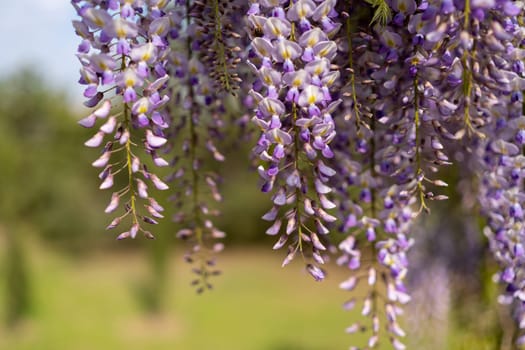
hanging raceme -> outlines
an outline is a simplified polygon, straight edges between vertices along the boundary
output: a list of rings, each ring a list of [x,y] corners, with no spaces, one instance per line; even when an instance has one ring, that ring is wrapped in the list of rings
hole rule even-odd
[[[218,274],[213,255],[224,247],[217,241],[226,235],[211,220],[218,212],[211,203],[223,199],[218,188],[222,180],[208,162],[226,160],[219,150],[224,128],[237,127],[246,134],[249,115],[258,133],[253,149],[262,191],[271,195],[270,210],[261,218],[270,223],[265,233],[277,237],[273,250],[288,246],[283,267],[300,254],[307,270],[317,281],[325,278],[324,264],[332,255],[350,274],[339,286],[353,294],[344,305],[348,310],[358,307],[363,318],[347,327],[347,333],[367,332],[366,344],[352,344],[351,349],[379,347],[387,339],[395,350],[407,348],[399,317],[410,297],[405,278],[410,273],[409,250],[418,238],[413,232],[417,217],[431,212],[432,201],[448,199],[443,190],[449,183],[441,174],[444,168],[466,159],[462,175],[479,179],[479,206],[486,219],[485,232],[492,252],[501,269],[494,279],[506,286],[499,301],[512,305],[518,326],[525,329],[525,258],[524,193],[525,92],[524,2],[500,0],[360,0],[351,2],[339,0],[72,0],[79,18],[72,23],[79,37],[80,83],[92,113],[80,121],[81,126],[93,128],[100,119],[104,120],[86,146],[103,150],[92,166],[100,168],[101,189],[123,186],[113,192],[106,213],[121,211],[107,228],[116,228],[125,218],[130,224],[117,238],[135,237],[139,231],[152,238],[146,224],[154,224],[168,212],[150,194],[149,189],[170,190],[178,236],[189,243],[186,261],[195,262],[197,292],[211,288],[209,277]],[[154,165],[173,169],[165,181],[151,171]],[[232,122],[231,116],[243,107],[242,116]]]
[[[208,51],[212,50],[207,31],[198,15],[203,5],[196,2],[188,1],[175,4],[170,13],[176,34],[170,38],[171,52],[166,67],[174,82],[170,86],[170,94],[181,104],[170,106],[169,151],[173,156],[171,163],[174,172],[167,178],[174,189],[174,193],[171,197],[175,205],[176,212],[172,219],[181,226],[175,235],[189,244],[185,260],[193,265],[196,278],[191,282],[199,293],[212,288],[210,278],[221,273],[215,266],[215,254],[223,249],[223,244],[217,241],[225,237],[225,233],[214,226],[213,217],[219,215],[219,211],[213,208],[213,202],[223,201],[218,186],[221,178],[207,166],[209,160],[224,162],[224,156],[219,151],[216,144],[222,139],[221,129],[224,122],[224,94],[214,88],[215,83],[209,73],[212,69],[203,58]]]
[[[233,26],[231,15],[242,8],[233,0],[204,0],[202,1],[196,1],[192,15],[199,27],[202,37],[201,44],[204,50],[202,53],[202,60],[204,64],[208,66],[208,76],[215,81],[215,89],[222,90],[234,94],[239,87],[239,83],[242,82],[237,71],[237,67],[241,60],[239,56],[241,48],[236,45],[241,36]]]
[[[118,177],[122,177],[126,185],[113,193],[105,212],[110,214],[122,206],[125,212],[118,216],[108,225],[107,229],[114,229],[128,216],[131,221],[131,227],[119,235],[117,239],[135,238],[139,231],[149,238],[154,237],[142,224],[156,224],[164,208],[148,193],[148,183],[160,191],[169,188],[157,175],[151,172],[143,159],[142,153],[149,154],[156,166],[167,166],[167,162],[159,156],[158,151],[167,141],[164,134],[165,118],[162,111],[169,98],[164,92],[169,77],[163,68],[169,48],[165,39],[169,29],[161,7],[146,5],[138,7],[124,6],[120,9],[118,2],[73,1],[80,19],[73,22],[77,33],[82,39],[77,55],[81,64],[80,83],[86,86],[84,93],[86,106],[96,108],[94,112],[79,122],[82,126],[91,128],[95,126],[98,118],[106,120],[94,136],[84,144],[89,147],[97,148],[103,145],[102,154],[92,165],[102,169],[99,177],[102,181],[99,189],[109,189],[114,187]],[[105,135],[113,135],[112,139],[104,143]]]
[[[306,266],[309,272],[317,280],[324,279],[324,271],[317,266],[325,263],[323,255],[327,248],[325,236],[330,232],[326,225],[337,219],[327,211],[336,206],[329,198],[332,188],[326,184],[336,172],[324,163],[334,156],[330,144],[336,134],[332,115],[341,101],[332,98],[331,90],[340,73],[330,67],[338,48],[332,38],[342,25],[332,20],[337,14],[334,8],[336,2],[328,0],[317,4],[309,0],[300,0],[284,8],[282,2],[276,4],[263,2],[255,9],[251,7],[248,18],[252,31],[262,35],[252,37],[252,47],[255,53],[252,64],[258,79],[257,89],[250,92],[258,104],[253,121],[260,129],[261,133],[254,151],[263,163],[257,168],[263,181],[262,192],[272,192],[273,208],[262,218],[273,223],[266,233],[280,236],[273,249],[279,249],[289,242],[287,255],[282,266],[287,264],[298,254],[313,258]]]

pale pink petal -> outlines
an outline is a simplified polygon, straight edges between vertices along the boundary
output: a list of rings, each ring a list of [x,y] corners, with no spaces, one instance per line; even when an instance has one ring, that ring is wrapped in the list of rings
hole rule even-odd
[[[146,130],[146,136],[147,142],[151,147],[156,148],[163,146],[167,141],[165,138],[158,136],[154,135],[152,131],[150,130]]]
[[[109,134],[113,132],[117,123],[116,117],[113,116],[109,118],[107,122],[103,124],[100,128],[100,130],[107,134]]]
[[[115,239],[120,240],[130,237],[130,233],[127,231],[122,233]]]
[[[137,191],[140,197],[143,198],[148,198],[147,187],[147,186],[142,180],[138,179],[137,180]]]
[[[111,152],[104,152],[99,158],[95,160],[92,164],[93,167],[105,167],[109,161],[110,160]]]
[[[85,146],[95,148],[100,146],[102,142],[104,137],[104,133],[100,131],[99,131],[91,138],[84,143]]]
[[[105,100],[101,106],[101,107],[96,110],[93,114],[94,115],[99,118],[106,118],[109,114],[111,110],[111,104],[110,100]]]
[[[130,231],[130,235],[133,240],[135,238],[137,234],[139,229],[139,225],[136,223],[131,227]]]
[[[113,174],[109,174],[101,184],[99,187],[99,189],[108,189],[112,187],[113,185]]]
[[[151,174],[150,178],[154,185],[158,190],[166,190],[170,187],[156,176],[157,175]]]
[[[95,123],[96,119],[95,115],[93,114],[90,115],[78,121],[78,124],[84,127],[89,128],[93,127]]]
[[[120,197],[116,191],[115,193],[113,193],[109,204],[108,205],[105,210],[105,213],[110,213],[114,211],[118,206]]]

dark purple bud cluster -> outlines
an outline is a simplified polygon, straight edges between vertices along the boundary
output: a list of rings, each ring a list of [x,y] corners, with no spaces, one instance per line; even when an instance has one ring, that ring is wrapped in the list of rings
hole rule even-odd
[[[215,83],[215,88],[234,94],[239,87],[242,80],[239,76],[238,69],[238,65],[241,61],[239,54],[242,50],[237,44],[241,36],[234,27],[233,21],[234,17],[232,14],[241,10],[239,4],[234,0],[203,0],[201,1],[196,1],[192,16],[197,24],[201,35],[200,44],[204,51],[201,58],[204,64],[208,67],[207,74]]]

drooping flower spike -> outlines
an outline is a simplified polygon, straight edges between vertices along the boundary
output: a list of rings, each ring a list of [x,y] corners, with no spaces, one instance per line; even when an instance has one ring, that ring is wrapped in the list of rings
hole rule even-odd
[[[430,23],[424,27],[422,21],[440,20],[427,14],[429,9],[411,2],[395,2],[393,6],[394,17],[387,27],[376,26],[372,32],[356,32],[351,13],[346,23],[348,74],[342,78],[349,83],[343,88],[345,116],[337,125],[340,137],[336,139],[336,169],[340,179],[336,179],[343,221],[341,226],[342,232],[349,232],[349,237],[339,246],[343,254],[338,262],[358,272],[340,286],[347,290],[353,290],[360,279],[368,279],[370,292],[364,297],[362,314],[370,317],[370,326],[360,323],[351,326],[348,332],[371,330],[367,346],[376,347],[380,338],[379,314],[387,315],[386,322],[390,340],[394,348],[405,348],[400,338],[406,333],[400,328],[395,315],[401,310],[399,306],[411,300],[404,283],[408,270],[408,250],[413,244],[410,226],[419,213],[429,210],[428,200],[447,199],[444,195],[434,192],[447,185],[442,179],[433,179],[432,175],[442,166],[451,164],[448,155],[459,146],[462,134],[466,136],[464,119],[458,117],[458,108],[444,98],[451,89],[442,89],[442,64],[436,44],[432,35],[425,37],[421,32],[431,33],[440,24]],[[368,246],[378,260],[361,265],[362,246]],[[365,270],[368,278],[359,278],[359,270]],[[375,281],[384,281],[384,287],[376,287]],[[387,290],[386,295],[378,297],[378,290]],[[356,302],[352,299],[346,306],[354,306]],[[382,305],[384,312],[378,309]]]
[[[410,297],[405,281],[411,267],[408,257],[415,238],[413,226],[419,214],[430,212],[431,201],[446,199],[441,189],[448,184],[438,176],[442,168],[456,162],[464,166],[462,174],[479,180],[479,207],[488,220],[485,233],[501,270],[494,278],[506,286],[500,301],[513,305],[518,325],[525,327],[523,201],[523,147],[525,143],[523,95],[525,88],[523,6],[521,1],[373,0],[348,2],[332,0],[268,0],[256,1],[180,0],[173,2],[160,0],[72,0],[80,19],[73,22],[81,41],[78,50],[86,105],[95,111],[79,122],[86,128],[100,128],[85,145],[103,150],[92,166],[99,167],[102,190],[124,183],[124,187],[114,192],[106,211],[125,210],[107,228],[115,227],[128,216],[132,226],[118,238],[133,237],[140,231],[152,237],[142,222],[150,224],[164,216],[163,207],[148,194],[151,187],[166,190],[167,184],[151,171],[149,164],[174,168],[166,181],[174,188],[175,220],[180,225],[177,236],[191,242],[187,260],[196,262],[198,292],[211,287],[208,278],[217,273],[212,255],[223,247],[215,240],[225,235],[213,225],[210,199],[220,201],[219,185],[223,180],[206,165],[210,159],[225,160],[219,149],[223,125],[242,107],[248,107],[234,123],[245,133],[249,114],[259,135],[253,148],[262,191],[271,195],[272,206],[262,219],[270,223],[265,233],[277,237],[274,249],[289,248],[283,266],[302,254],[309,273],[318,281],[326,277],[321,265],[337,250],[337,261],[352,273],[340,286],[349,292],[366,291],[361,299],[353,295],[344,308],[359,307],[363,318],[347,328],[348,333],[366,331],[369,335],[363,348],[376,348],[387,338],[394,349],[405,349],[399,317]],[[225,92],[238,94],[238,102],[224,99]],[[335,240],[329,239],[338,228],[342,235]]]
[[[283,1],[265,2],[252,6],[247,16],[252,32],[261,34],[252,36],[253,59],[251,63],[257,79],[251,94],[257,104],[253,121],[259,128],[261,133],[254,151],[261,160],[258,170],[263,182],[261,191],[272,193],[273,208],[262,218],[273,223],[265,233],[279,237],[273,249],[279,249],[288,243],[288,253],[283,262],[283,266],[289,263],[298,253],[314,259],[305,266],[316,281],[324,278],[324,271],[317,266],[324,263],[324,253],[327,249],[326,235],[330,232],[326,225],[337,220],[329,211],[336,206],[329,198],[332,188],[326,183],[335,173],[325,162],[334,156],[330,144],[335,136],[335,129],[332,115],[340,101],[332,99],[331,91],[339,76],[339,72],[330,67],[337,51],[337,46],[331,39],[342,25],[333,20],[338,15],[334,7],[337,2],[328,0],[316,3],[310,0],[300,0],[289,4]]]
[[[89,147],[97,148],[102,147],[102,155],[91,164],[102,170],[99,176],[102,182],[99,189],[110,189],[124,181],[124,187],[114,191],[105,212],[111,213],[122,207],[125,212],[113,220],[106,228],[111,229],[117,227],[125,217],[131,217],[131,227],[118,235],[117,239],[134,238],[141,231],[147,238],[154,238],[144,224],[156,224],[158,219],[163,217],[163,207],[149,194],[148,187],[152,186],[158,190],[165,190],[169,187],[156,175],[150,171],[143,153],[149,154],[155,166],[167,166],[167,162],[159,156],[158,151],[166,142],[164,131],[166,127],[163,107],[170,99],[164,92],[169,78],[165,71],[166,57],[169,50],[166,38],[171,22],[163,10],[169,2],[131,4],[127,2],[72,1],[81,19],[73,22],[76,32],[82,39],[77,55],[81,64],[79,83],[85,86],[84,95],[87,99],[85,106],[95,108],[94,112],[79,122],[83,127],[94,128],[99,118],[104,121],[94,136],[84,144]],[[105,142],[106,136],[113,136]]]
[[[172,162],[173,172],[168,181],[177,189],[172,197],[177,211],[172,219],[182,227],[176,233],[177,237],[188,242],[189,247],[184,260],[197,265],[193,270],[198,276],[192,283],[199,293],[212,287],[209,278],[220,273],[215,267],[215,254],[223,249],[223,244],[219,240],[225,237],[225,233],[214,226],[213,217],[219,215],[219,211],[212,208],[211,201],[222,202],[222,196],[219,191],[220,177],[206,165],[208,160],[222,162],[226,159],[217,147],[223,136],[221,130],[225,122],[224,113],[224,98],[226,94],[235,92],[239,79],[234,70],[238,61],[236,57],[237,50],[229,50],[228,44],[233,44],[236,37],[229,31],[229,25],[223,22],[222,16],[236,8],[235,4],[221,4],[216,1],[195,2],[189,1],[175,4],[171,14],[177,24],[173,27],[175,34],[169,39],[172,50],[166,67],[174,82],[169,89],[179,103],[170,107],[171,124],[169,148],[173,156]],[[213,58],[214,53],[220,57]]]

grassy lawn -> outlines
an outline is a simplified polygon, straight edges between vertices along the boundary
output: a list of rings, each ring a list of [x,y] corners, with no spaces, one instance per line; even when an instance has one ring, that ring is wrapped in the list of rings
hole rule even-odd
[[[317,283],[304,272],[300,260],[285,269],[280,268],[281,254],[262,249],[230,249],[220,256],[219,265],[225,273],[215,280],[215,290],[198,296],[189,284],[193,277],[187,264],[183,263],[180,255],[174,253],[171,257],[163,313],[148,315],[138,297],[138,288],[148,280],[149,272],[145,254],[126,252],[102,253],[79,259],[59,255],[34,244],[26,244],[30,266],[33,307],[31,315],[16,328],[10,330],[0,325],[0,350],[78,350],[133,349],[234,350],[315,350],[348,349],[353,339],[343,331],[358,315],[342,311],[341,305],[349,295],[336,287],[346,276],[345,271],[333,267],[325,282]],[[488,334],[449,330],[445,349],[495,349]],[[4,314],[5,292],[0,297],[0,314]],[[408,348],[421,349],[421,340]],[[390,349],[389,341],[383,341],[382,349]],[[1,278],[0,286],[3,292],[5,280]],[[359,344],[363,344],[363,339],[354,339]],[[427,343],[426,349],[436,349]]]
[[[216,279],[215,291],[197,296],[189,284],[192,277],[187,264],[183,263],[179,255],[175,254],[171,260],[164,312],[159,315],[144,314],[136,294],[137,286],[145,280],[148,274],[147,264],[140,254],[127,253],[119,255],[99,254],[86,260],[68,259],[32,245],[30,259],[33,311],[29,319],[13,330],[0,328],[0,349],[22,350],[93,349],[153,349],[284,350],[345,349],[349,343],[349,336],[344,333],[344,328],[349,324],[351,315],[342,311],[340,306],[347,296],[336,287],[344,277],[343,271],[333,271],[324,283],[316,283],[303,271],[300,262],[281,270],[279,254],[256,249],[229,251],[221,256],[219,263],[225,273]]]

